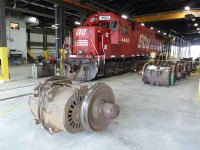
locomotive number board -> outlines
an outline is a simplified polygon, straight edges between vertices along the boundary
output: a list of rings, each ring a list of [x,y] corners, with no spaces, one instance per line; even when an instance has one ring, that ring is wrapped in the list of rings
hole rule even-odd
[[[99,20],[110,20],[110,16],[99,16]]]

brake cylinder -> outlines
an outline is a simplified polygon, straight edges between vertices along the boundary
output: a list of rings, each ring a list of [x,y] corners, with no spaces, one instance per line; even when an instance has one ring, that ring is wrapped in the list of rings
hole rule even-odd
[[[103,83],[98,83],[89,88],[85,85],[73,85],[70,80],[62,77],[54,77],[41,84],[36,87],[33,92],[29,99],[30,110],[35,117],[34,122],[36,124],[40,124],[51,134],[55,132],[60,130],[65,131],[71,133],[76,133],[80,132],[85,129],[91,132],[96,132],[101,131],[106,128],[112,119],[116,119],[118,116],[120,111],[119,106],[116,105],[113,91],[109,86]]]

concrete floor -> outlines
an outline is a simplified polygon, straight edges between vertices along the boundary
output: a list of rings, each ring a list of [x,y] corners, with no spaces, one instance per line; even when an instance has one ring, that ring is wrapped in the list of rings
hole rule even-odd
[[[106,130],[100,133],[92,133],[84,131],[79,134],[72,134],[61,132],[51,135],[39,126],[33,126],[32,121],[33,117],[28,106],[28,99],[29,95],[22,96],[15,98],[10,98],[18,95],[29,94],[36,83],[43,81],[47,78],[37,79],[30,78],[29,67],[24,66],[13,68],[11,72],[19,74],[13,81],[0,84],[0,142],[0,150],[41,150],[66,150],[70,149],[77,150],[130,150],[200,150],[200,102],[197,101],[198,80],[200,76],[194,75],[182,80],[174,86],[166,87],[160,87],[143,84],[139,75],[135,73],[129,73],[117,76],[102,79],[86,83],[90,86],[97,82],[104,82],[112,87],[116,98],[116,103],[120,106],[121,112],[118,118],[111,123]],[[17,72],[19,68],[24,71]]]

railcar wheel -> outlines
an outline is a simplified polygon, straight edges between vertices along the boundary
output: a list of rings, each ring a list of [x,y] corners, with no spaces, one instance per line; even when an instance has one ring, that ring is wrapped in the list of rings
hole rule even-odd
[[[116,104],[115,106],[115,101],[114,94],[111,88],[105,84],[104,83],[100,83],[93,85],[87,92],[84,97],[81,111],[81,121],[83,128],[91,132],[97,132],[102,130],[107,127],[112,118],[113,119],[117,118],[117,117],[119,114],[120,110],[118,106]]]

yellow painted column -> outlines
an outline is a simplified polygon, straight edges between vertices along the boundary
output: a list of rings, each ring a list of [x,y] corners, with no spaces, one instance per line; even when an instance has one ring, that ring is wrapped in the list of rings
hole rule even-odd
[[[9,75],[8,62],[8,58],[7,47],[0,47],[0,55],[1,65],[1,69],[0,80],[9,80]]]
[[[43,50],[44,58],[45,56],[45,61],[48,62],[49,61],[49,57],[48,50]]]

